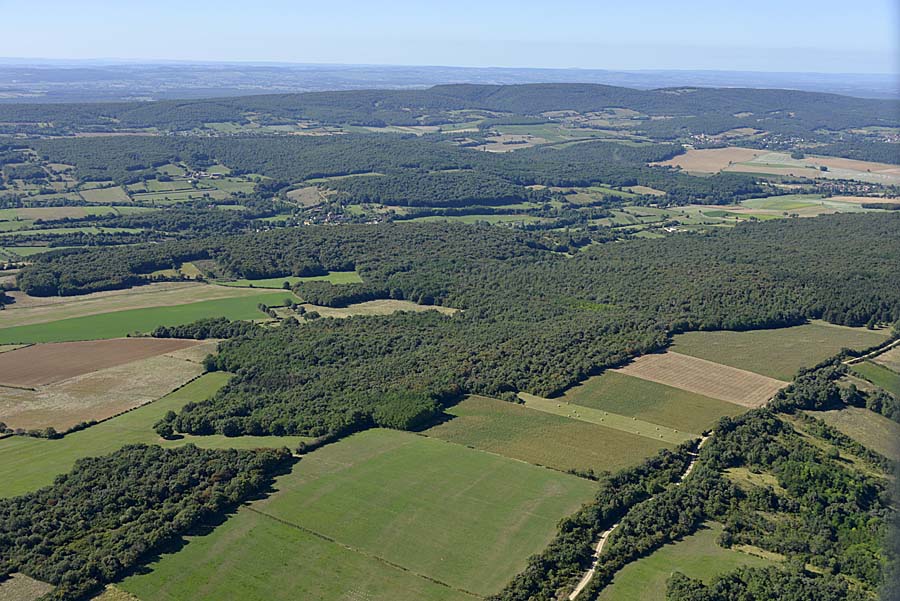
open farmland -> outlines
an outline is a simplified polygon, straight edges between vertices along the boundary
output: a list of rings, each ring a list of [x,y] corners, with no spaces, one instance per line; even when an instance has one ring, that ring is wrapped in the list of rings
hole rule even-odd
[[[900,460],[900,424],[867,409],[852,407],[848,407],[836,410],[806,413],[822,420],[871,449],[895,460]]]
[[[382,299],[352,304],[342,308],[336,308],[305,303],[300,305],[307,311],[314,311],[325,317],[343,318],[358,315],[388,315],[402,311],[412,312],[435,311],[448,315],[456,313],[458,309],[436,305],[421,305],[408,300]]]
[[[639,419],[687,432],[702,432],[714,426],[720,417],[737,415],[747,410],[743,406],[621,373],[616,371],[607,371],[599,376],[595,376],[568,390],[557,401],[564,403],[570,403]]]
[[[192,340],[133,338],[79,342],[57,343],[33,345],[11,352],[3,353],[0,357],[0,385],[19,387],[30,387],[47,385],[91,372],[187,348],[199,344]]]
[[[151,566],[151,573],[126,580],[122,586],[144,600],[212,598],[258,600],[269,599],[332,598],[336,591],[364,591],[379,599],[470,598],[495,593],[525,565],[526,557],[542,549],[554,534],[557,521],[591,497],[595,485],[589,481],[434,439],[391,430],[370,430],[305,455],[291,473],[276,480],[277,493],[246,508],[220,528]],[[285,576],[274,598],[270,580],[231,566],[255,565],[265,561]],[[393,590],[379,583],[395,578],[398,568],[417,583],[421,580],[431,584]],[[322,555],[331,558],[327,576],[320,574]],[[443,596],[430,597],[428,590],[439,590]],[[304,557],[303,548],[312,548],[308,562]],[[234,533],[234,529],[253,534],[253,538]],[[320,543],[305,547],[314,535]],[[277,568],[287,561],[292,569]],[[276,527],[262,526],[271,521]]]
[[[0,344],[27,342],[58,342],[122,337],[135,332],[146,333],[160,326],[170,326],[188,323],[207,317],[225,317],[230,319],[251,320],[264,318],[257,305],[261,303],[279,305],[292,294],[287,291],[271,291],[236,297],[164,307],[155,307],[112,312],[0,329]]]
[[[700,579],[708,583],[715,575],[728,572],[742,566],[762,566],[771,565],[771,561],[745,553],[720,547],[716,541],[723,530],[722,524],[708,522],[695,533],[676,542],[670,543],[629,565],[616,574],[611,584],[597,597],[598,601],[666,601],[666,582],[673,572],[678,571],[690,577]]]
[[[657,164],[662,166],[677,167],[689,173],[717,173],[734,164],[749,161],[761,155],[763,151],[754,149],[735,147],[704,149],[690,149],[685,153],[663,162]]]
[[[808,324],[787,328],[741,331],[692,332],[675,335],[671,351],[708,360],[782,380],[791,380],[800,368],[811,367],[832,356],[845,347],[861,350],[884,342],[889,334],[887,330],[871,330],[838,326],[819,321],[815,321]]]
[[[781,388],[787,385],[787,382],[698,358],[673,352],[667,352],[641,356],[622,368],[617,368],[616,372],[640,378],[747,407],[759,407],[767,401]]]
[[[872,361],[896,372],[900,374],[900,346],[895,346],[895,347],[873,358]]]
[[[187,402],[198,402],[209,398],[231,378],[232,374],[225,372],[214,372],[205,374],[161,398],[81,431],[75,432],[56,440],[18,436],[0,439],[0,478],[5,484],[0,490],[0,498],[20,495],[50,484],[57,475],[69,471],[77,459],[110,453],[127,444],[144,443],[172,447],[190,443],[207,448],[235,448],[284,447],[295,448],[300,442],[309,439],[299,436],[246,436],[231,438],[220,435],[206,436],[186,436],[172,440],[161,440],[153,430],[153,425],[170,410],[179,411]]]
[[[853,372],[894,395],[900,398],[900,374],[882,365],[868,361],[863,361],[858,363],[853,364],[851,368]]]
[[[485,397],[471,396],[446,411],[452,418],[426,431],[426,435],[512,458],[564,471],[572,470],[600,472],[605,470],[614,471],[636,463],[669,444],[583,421],[536,410],[517,404]]]
[[[343,284],[362,283],[362,279],[356,271],[348,271],[346,272],[333,272],[320,276],[310,276],[306,277],[296,276],[288,276],[258,279],[217,280],[215,283],[220,285],[238,287],[263,288],[282,288],[285,282],[292,285],[302,282],[323,281],[338,285]]]

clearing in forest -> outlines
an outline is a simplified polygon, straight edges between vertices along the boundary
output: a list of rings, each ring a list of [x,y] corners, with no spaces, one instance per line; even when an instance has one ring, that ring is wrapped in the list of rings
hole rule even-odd
[[[357,271],[347,271],[345,272],[331,272],[325,275],[317,276],[285,276],[269,278],[255,279],[217,280],[215,283],[219,285],[237,287],[262,288],[282,288],[286,281],[290,286],[302,282],[323,281],[328,282],[336,285],[358,283],[364,282]]]
[[[800,368],[809,368],[834,355],[843,348],[864,349],[883,343],[889,335],[889,330],[872,330],[833,325],[822,321],[814,321],[808,324],[793,327],[761,330],[735,331],[691,332],[674,336],[670,350],[786,381],[791,381]]]
[[[187,348],[199,344],[196,340],[160,339],[150,338],[127,338],[82,342],[72,342],[31,345],[14,351],[0,354],[0,385],[29,388],[43,386],[95,371]]]
[[[425,435],[562,471],[571,470],[601,472],[605,470],[614,471],[637,463],[670,445],[663,441],[655,440],[580,420],[551,414],[514,403],[480,396],[471,396],[446,411],[452,418],[426,431]]]
[[[304,303],[300,305],[308,312],[314,311],[323,317],[344,318],[359,315],[388,315],[402,311],[411,312],[420,312],[432,310],[448,315],[456,314],[459,309],[435,305],[422,305],[406,300],[382,299],[352,304],[342,308],[335,308]]]
[[[571,403],[595,409],[618,414],[688,432],[702,432],[714,426],[721,417],[737,415],[746,411],[746,407],[614,371],[607,371],[600,375],[592,377],[566,391],[557,401],[565,403]]]
[[[644,355],[637,358],[629,364],[613,371],[636,377],[747,407],[759,407],[769,400],[777,391],[789,383],[744,370],[673,352]]]
[[[822,420],[869,448],[896,461],[900,459],[900,424],[870,410],[856,407],[848,407],[838,410],[807,412],[811,416]]]

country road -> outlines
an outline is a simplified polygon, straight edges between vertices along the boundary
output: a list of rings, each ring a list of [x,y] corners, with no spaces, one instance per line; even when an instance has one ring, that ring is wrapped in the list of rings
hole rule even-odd
[[[595,573],[604,547],[611,534],[619,525],[621,521],[615,523],[608,529],[602,533],[597,543],[594,554],[594,560],[589,570],[583,576],[575,588],[568,597],[569,601],[574,601],[592,579]],[[693,458],[679,479],[675,486],[681,485],[694,469],[695,465],[699,458],[699,451],[706,442],[713,435],[711,434],[702,437],[698,445],[697,452],[693,454]]]

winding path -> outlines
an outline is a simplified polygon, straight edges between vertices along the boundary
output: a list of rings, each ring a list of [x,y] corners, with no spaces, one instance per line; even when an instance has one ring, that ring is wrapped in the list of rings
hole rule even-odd
[[[613,531],[618,527],[622,520],[614,524],[608,529],[602,533],[597,543],[594,554],[594,559],[590,568],[583,576],[575,588],[568,597],[569,601],[574,601],[589,583],[595,574],[603,549]],[[692,453],[693,458],[679,479],[675,486],[681,485],[694,469],[696,463],[699,458],[699,451],[706,442],[713,435],[711,434],[702,437],[698,445],[697,452]]]

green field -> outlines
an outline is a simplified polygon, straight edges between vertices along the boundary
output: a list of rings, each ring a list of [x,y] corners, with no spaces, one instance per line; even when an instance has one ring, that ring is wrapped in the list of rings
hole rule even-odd
[[[53,342],[100,339],[122,337],[135,332],[145,333],[163,325],[170,326],[189,323],[203,318],[224,317],[234,320],[252,320],[267,317],[256,307],[260,303],[280,306],[286,297],[293,297],[289,291],[271,291],[247,296],[219,299],[179,305],[125,310],[28,325],[0,329],[0,344],[31,342]]]
[[[813,366],[837,353],[843,347],[863,349],[885,342],[889,334],[887,330],[874,331],[865,329],[831,325],[820,321],[788,328],[744,331],[691,332],[675,336],[670,350],[757,373],[789,382],[800,368]]]
[[[567,391],[558,401],[564,403],[570,403],[639,419],[684,431],[700,433],[714,425],[720,417],[727,415],[732,416],[744,412],[745,408],[720,400],[616,372],[608,371],[601,375],[593,377]]]
[[[894,395],[900,398],[900,375],[884,366],[868,361],[864,361],[851,366],[852,371]]]
[[[207,598],[248,600],[338,598],[359,599],[463,599],[460,588],[482,596],[497,592],[524,567],[528,556],[542,550],[556,532],[556,523],[593,496],[594,482],[415,434],[388,430],[369,430],[305,455],[289,474],[278,479],[275,494],[252,505],[260,514],[244,510],[200,541],[190,542],[183,550],[151,565],[151,573],[126,580],[122,586],[147,601]],[[412,578],[418,590],[410,590],[411,584],[397,584],[399,569]],[[316,544],[305,546],[313,537],[285,533],[294,530],[319,536]],[[286,574],[276,585],[266,575],[273,570]],[[366,595],[331,596],[348,589],[365,591]],[[425,589],[419,581],[445,583],[438,589]],[[261,522],[278,520],[276,527],[255,529]],[[253,566],[269,565],[261,577]],[[428,590],[442,590],[443,596],[433,597]]]
[[[0,491],[0,498],[20,495],[50,484],[56,475],[69,471],[76,460],[83,457],[104,455],[113,452],[124,445],[136,443],[161,444],[168,447],[191,443],[210,448],[249,448],[286,446],[293,449],[306,438],[298,436],[278,437],[249,437],[229,438],[219,435],[198,437],[192,436],[170,441],[162,441],[151,428],[169,410],[178,411],[186,402],[204,400],[212,395],[230,379],[231,374],[224,372],[212,372],[204,375],[161,399],[81,431],[70,434],[61,439],[53,440],[16,436],[0,440],[0,480],[4,483]]]
[[[512,214],[508,215],[502,214],[480,215],[473,214],[474,215],[441,216],[435,215],[419,217],[409,220],[419,222],[441,221],[456,222],[470,224],[484,222],[492,224],[505,223],[531,223],[543,221],[547,219],[531,215],[524,215]]]
[[[733,570],[742,566],[761,567],[772,565],[771,561],[741,552],[717,546],[716,540],[723,529],[720,524],[712,522],[706,524],[697,532],[677,542],[665,545],[650,555],[628,565],[616,574],[612,582],[597,597],[598,601],[666,601],[666,582],[673,572],[678,571],[690,577],[700,579],[708,583],[715,575]]]
[[[341,284],[362,283],[362,279],[356,271],[348,272],[331,272],[326,275],[320,276],[298,277],[300,276],[288,276],[260,279],[243,279],[227,281],[223,280],[214,282],[219,285],[242,287],[269,288],[282,288],[285,281],[292,285],[300,282],[319,281],[325,281],[335,284]]]
[[[824,197],[818,194],[795,194],[753,199],[749,199],[741,202],[742,205],[750,208],[788,211],[813,206]]]
[[[597,473],[605,470],[614,471],[636,463],[656,452],[667,444],[617,430],[528,408],[521,405],[484,397],[472,396],[445,411],[453,418],[426,431],[426,435],[512,458],[564,471],[575,469],[582,471],[590,469]]]
[[[900,424],[867,409],[852,407],[847,407],[839,410],[808,412],[812,417],[821,419],[827,423],[871,449],[895,460],[900,460]]]

